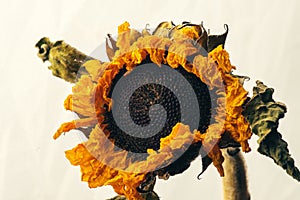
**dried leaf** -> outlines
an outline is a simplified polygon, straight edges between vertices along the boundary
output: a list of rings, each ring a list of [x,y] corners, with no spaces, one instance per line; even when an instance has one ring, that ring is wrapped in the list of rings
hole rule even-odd
[[[295,165],[293,158],[289,155],[288,145],[282,138],[281,134],[277,130],[280,118],[283,118],[286,111],[286,107],[284,104],[274,101],[272,97],[274,90],[273,88],[269,88],[259,81],[257,81],[257,86],[253,88],[253,96],[247,104],[243,114],[247,119],[251,125],[253,133],[255,133],[259,138],[258,142],[259,144],[258,152],[268,157],[272,158],[275,163],[285,169],[288,174],[298,181],[300,181],[300,171]]]
[[[49,61],[52,65],[48,67],[52,72],[53,75],[63,79],[68,82],[75,83],[77,78],[78,78],[78,74],[79,70],[83,63],[89,60],[93,59],[74,48],[63,41],[57,41],[53,44],[47,37],[43,37],[45,38],[40,39],[38,43],[34,46],[39,49],[38,56],[44,61],[42,62]]]

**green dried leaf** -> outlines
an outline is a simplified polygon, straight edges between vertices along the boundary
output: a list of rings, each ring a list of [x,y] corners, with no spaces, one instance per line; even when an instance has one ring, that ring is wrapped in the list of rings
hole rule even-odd
[[[72,83],[76,82],[76,78],[78,77],[78,72],[83,63],[92,58],[82,53],[76,49],[69,45],[63,41],[57,41],[53,43],[46,37],[44,37],[38,41],[38,43],[34,46],[39,49],[38,56],[44,61],[42,62],[49,61],[52,65],[48,67],[52,72],[53,75]]]
[[[277,130],[279,122],[279,119],[283,118],[287,110],[285,105],[279,102],[275,102],[272,97],[274,90],[273,88],[269,88],[261,82],[257,80],[257,86],[253,88],[253,96],[250,100],[246,105],[243,115],[247,118],[252,128],[253,133],[259,137],[258,142],[259,145],[258,152],[268,157],[272,158],[275,163],[285,169],[288,174],[298,181],[300,181],[300,171],[295,165],[293,158],[289,155],[288,145],[282,138],[281,134]]]

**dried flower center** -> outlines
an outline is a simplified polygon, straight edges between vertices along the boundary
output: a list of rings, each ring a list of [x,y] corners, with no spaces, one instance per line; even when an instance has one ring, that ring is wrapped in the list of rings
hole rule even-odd
[[[112,109],[116,108],[118,120],[121,124],[129,126],[132,121],[137,126],[143,127],[152,126],[152,129],[146,129],[132,130],[136,127],[131,127],[127,130],[136,132],[134,134],[130,134],[122,129],[115,119],[116,115],[114,115],[112,111],[107,109],[104,115],[105,117],[104,124],[107,124],[106,129],[109,134],[109,139],[113,140],[116,146],[127,151],[138,153],[146,153],[148,149],[158,150],[160,147],[160,139],[166,137],[171,133],[172,129],[177,123],[182,122],[204,133],[210,123],[211,117],[211,100],[209,91],[206,85],[198,77],[193,74],[188,72],[181,66],[175,69],[168,66],[172,70],[176,70],[189,84],[195,95],[197,105],[192,101],[188,102],[183,107],[178,99],[178,94],[189,97],[188,90],[178,87],[169,88],[162,84],[155,83],[152,79],[157,77],[152,74],[146,73],[142,76],[134,76],[130,77],[126,84],[122,84],[122,89],[118,91],[117,97],[114,98],[113,93],[116,85],[124,75],[128,76],[131,72],[125,75],[127,71],[125,67],[119,71],[113,80],[107,97],[112,98],[113,105]],[[195,105],[200,113],[200,119],[194,127],[186,122],[189,118],[193,118],[192,115],[188,116],[182,115],[183,109],[193,112]],[[160,83],[176,81],[177,77],[172,77],[169,73],[162,71],[157,79],[167,79],[165,80],[160,80]],[[151,78],[152,82],[143,84],[132,92],[133,85],[147,79]],[[125,107],[128,105],[129,116],[125,114],[119,108]],[[142,63],[134,68],[138,68],[146,63]],[[128,94],[130,94],[130,98],[126,101]],[[195,123],[196,117],[195,120],[189,119],[193,123]]]
[[[150,125],[151,119],[155,119],[157,121],[152,123],[157,126],[162,121],[166,121],[165,125],[161,131],[158,134],[162,136],[167,136],[167,133],[171,131],[173,126],[180,121],[181,117],[180,106],[179,102],[175,94],[168,88],[162,85],[153,83],[143,85],[136,90],[134,92],[130,98],[129,103],[129,110],[131,118],[134,122],[134,123],[143,127]],[[151,133],[143,132],[145,133],[140,133],[140,137],[151,137]],[[166,112],[160,112],[164,110]],[[150,117],[152,116],[158,116],[156,117]],[[163,110],[161,110],[163,106]]]

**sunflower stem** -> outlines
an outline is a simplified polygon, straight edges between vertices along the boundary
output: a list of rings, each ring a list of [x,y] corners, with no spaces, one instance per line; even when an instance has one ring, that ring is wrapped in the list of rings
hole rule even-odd
[[[224,157],[224,162],[223,164],[225,176],[222,178],[223,184],[223,196],[224,200],[250,200],[250,195],[248,191],[247,182],[246,171],[246,167],[244,159],[242,153],[241,153],[239,148],[235,148],[229,147],[231,148],[222,149],[222,153]]]

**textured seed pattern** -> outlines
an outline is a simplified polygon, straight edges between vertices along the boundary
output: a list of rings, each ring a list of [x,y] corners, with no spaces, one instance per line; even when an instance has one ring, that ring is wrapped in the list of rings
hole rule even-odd
[[[160,116],[156,116],[154,123],[161,123],[162,119],[166,121],[163,127],[158,133],[153,136],[145,137],[148,133],[145,132],[137,133],[144,137],[134,137],[126,133],[118,127],[113,117],[112,112],[107,110],[105,114],[105,119],[104,123],[108,125],[106,128],[110,134],[109,138],[114,141],[115,145],[119,148],[136,153],[146,153],[149,148],[156,150],[159,150],[160,139],[169,135],[176,123],[183,121],[181,117],[181,109],[180,104],[176,96],[176,95],[180,93],[184,95],[185,91],[180,91],[175,88],[173,91],[162,85],[154,83],[149,83],[142,86],[135,90],[135,91],[130,98],[129,103],[130,119],[122,119],[124,124],[129,120],[131,120],[136,124],[140,126],[146,126],[150,124],[151,120],[151,115],[160,114],[161,109],[164,109],[166,113],[166,119]],[[206,85],[197,77],[193,74],[186,71],[181,67],[179,67],[173,70],[175,70],[181,74],[189,83],[193,89],[196,95],[199,104],[200,116],[199,124],[197,129],[202,132],[205,132],[210,123],[211,117],[211,105],[212,105],[209,91]],[[114,79],[108,96],[111,97],[114,87],[120,78],[126,73],[126,69],[124,67]],[[125,85],[123,93],[127,93]],[[139,80],[131,80],[135,82]],[[153,105],[161,105],[157,107]],[[139,77],[142,79],[145,77]]]

